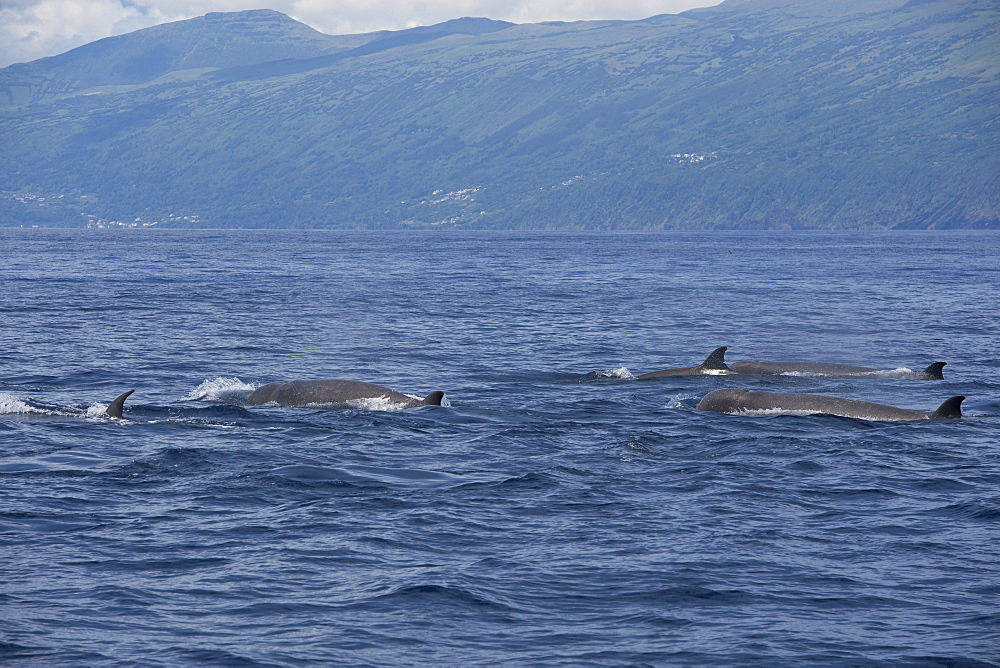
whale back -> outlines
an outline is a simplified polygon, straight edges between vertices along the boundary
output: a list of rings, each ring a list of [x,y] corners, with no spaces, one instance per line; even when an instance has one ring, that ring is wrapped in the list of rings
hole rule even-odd
[[[433,391],[426,396],[423,401],[423,405],[441,406],[444,396],[444,392],[440,391]]]
[[[697,406],[698,410],[732,413],[739,413],[751,411],[784,411],[814,414],[825,414],[869,420],[888,421],[958,418],[962,416],[960,406],[965,397],[958,396],[948,399],[934,412],[924,412],[842,397],[802,393],[783,393],[756,391],[741,389],[722,389],[708,393]]]
[[[105,411],[106,416],[119,419],[123,419],[123,411],[125,400],[136,390],[130,390],[115,398],[108,406]]]
[[[705,360],[700,366],[703,369],[709,370],[730,371],[729,367],[725,361],[725,354],[728,349],[725,345],[714,350]]]
[[[730,365],[733,371],[741,374],[764,375],[776,375],[791,374],[829,376],[846,376],[869,375],[879,370],[874,368],[833,363],[802,361],[739,361]]]
[[[942,380],[945,362],[935,362],[920,372],[909,372],[903,373],[893,369],[884,369],[835,363],[804,361],[764,361],[742,360],[730,364],[731,372],[749,375],[798,375],[853,378],[858,377],[874,377],[878,375],[885,375],[889,377],[916,379]]]
[[[259,405],[273,403],[284,406],[335,405],[343,405],[361,400],[385,400],[398,407],[409,408],[427,405],[440,405],[445,393],[438,391],[432,392],[423,399],[416,398],[379,385],[359,381],[336,379],[279,381],[262,386],[251,393],[247,401],[248,405]]]
[[[939,361],[933,363],[924,369],[922,376],[923,375],[930,379],[937,380],[943,380],[943,368],[948,364],[945,362]]]
[[[728,348],[725,345],[714,350],[701,364],[691,367],[665,369],[647,373],[637,376],[636,379],[641,380],[664,377],[675,376],[709,375],[730,373],[730,368],[725,362],[724,355]]]
[[[953,419],[962,418],[961,405],[965,398],[964,396],[954,396],[944,401],[939,408],[928,416],[932,419]]]

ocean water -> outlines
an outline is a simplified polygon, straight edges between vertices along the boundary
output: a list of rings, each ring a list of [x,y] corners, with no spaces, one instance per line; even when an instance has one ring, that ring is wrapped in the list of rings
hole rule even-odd
[[[998,665],[1000,649],[1000,235],[993,233],[759,233],[627,235],[0,229],[0,661],[6,665],[878,665]],[[824,393],[931,411],[950,395],[967,395],[962,420],[887,423],[818,415],[729,415],[695,410],[701,396],[721,387]],[[254,386],[289,378],[344,378],[375,382],[416,396],[443,389],[448,405],[395,411],[388,406],[330,409],[245,405]],[[729,359],[839,361],[898,371],[870,378],[687,376],[637,382],[640,372],[696,365],[722,344]],[[947,361],[944,381],[914,381],[895,376]],[[130,388],[124,422],[103,417],[104,406]]]

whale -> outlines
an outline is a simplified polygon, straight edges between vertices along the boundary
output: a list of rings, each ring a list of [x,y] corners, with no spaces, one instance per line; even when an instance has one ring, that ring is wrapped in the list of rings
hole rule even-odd
[[[355,402],[367,400],[384,400],[395,408],[411,408],[432,405],[441,405],[445,393],[439,391],[432,392],[422,399],[413,397],[379,385],[358,381],[338,379],[319,379],[317,380],[302,380],[280,381],[266,384],[254,390],[246,401],[250,405],[273,404],[292,407],[316,405],[350,405]]]
[[[643,380],[674,376],[713,375],[723,375],[733,373],[729,366],[724,362],[724,355],[728,348],[724,346],[716,349],[699,365],[691,367],[664,369],[643,374],[636,377],[637,380]]]
[[[918,372],[897,372],[893,369],[881,369],[843,364],[802,361],[783,362],[779,361],[738,361],[729,364],[728,368],[734,373],[750,375],[812,375],[843,378],[853,378],[866,377],[878,374],[889,374],[893,377],[921,380],[943,380],[943,367],[948,363],[939,361],[935,362]]]
[[[962,418],[961,405],[965,396],[954,396],[946,400],[934,411],[926,412],[906,409],[870,402],[834,396],[802,393],[785,393],[758,391],[743,389],[720,389],[706,394],[695,408],[699,410],[736,414],[748,412],[783,411],[812,414],[823,414],[877,421],[899,421]]]
[[[125,419],[123,416],[123,410],[125,401],[129,396],[133,394],[135,390],[129,390],[116,397],[108,406],[105,411],[105,416],[118,419]]]

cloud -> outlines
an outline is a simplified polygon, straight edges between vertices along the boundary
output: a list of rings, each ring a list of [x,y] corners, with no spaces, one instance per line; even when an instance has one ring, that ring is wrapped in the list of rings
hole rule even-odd
[[[248,5],[245,0],[166,0],[139,2],[128,0],[1,0],[0,5],[0,67],[60,53],[107,36],[117,35],[166,22],[195,17],[209,12],[267,8],[283,12],[327,34],[347,34],[427,25],[465,16],[480,16],[522,23],[556,20],[635,19],[666,13],[674,13],[695,7],[718,4],[719,0],[274,0],[258,5]]]
[[[41,0],[33,2],[7,2],[0,6],[0,67],[15,62],[23,62],[62,52],[100,38],[131,31],[173,19],[155,7],[142,7],[115,0]]]
[[[384,29],[398,29],[436,23],[464,16],[480,16],[519,23],[530,23],[555,20],[637,19],[665,13],[674,13],[695,7],[717,4],[721,0],[410,0],[403,2],[396,0],[295,0],[287,13],[327,34],[348,34]]]

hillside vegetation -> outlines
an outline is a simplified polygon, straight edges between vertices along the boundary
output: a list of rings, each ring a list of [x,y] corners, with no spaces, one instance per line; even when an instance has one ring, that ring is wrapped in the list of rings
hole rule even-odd
[[[271,10],[216,14],[105,39],[55,57],[0,69],[0,225],[156,224],[162,226],[637,230],[739,228],[1000,228],[997,144],[1000,5],[989,0],[731,0],[715,7],[635,21],[524,24],[467,18],[413,30],[331,38]]]

